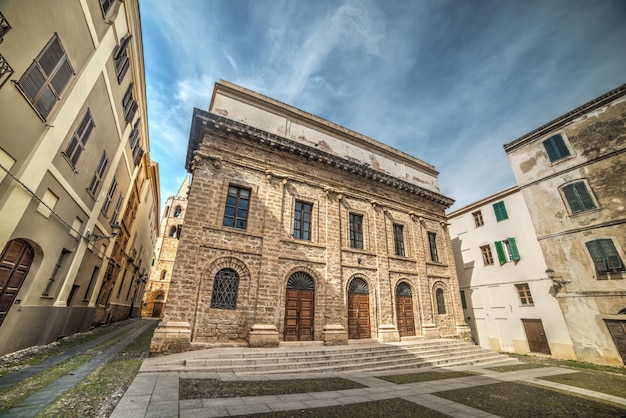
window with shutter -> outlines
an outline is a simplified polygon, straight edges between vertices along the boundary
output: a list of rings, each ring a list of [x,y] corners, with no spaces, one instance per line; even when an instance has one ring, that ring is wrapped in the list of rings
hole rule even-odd
[[[590,194],[584,181],[578,181],[578,182],[567,184],[561,188],[566,199],[572,214],[578,213],[594,209],[598,208],[597,207]]]
[[[504,246],[502,242],[503,241],[497,241],[493,244],[495,244],[496,250],[500,264],[505,264],[507,261],[507,256],[505,252]]]
[[[118,184],[116,179],[114,176],[114,178],[111,185],[104,202],[101,212],[106,216],[107,213],[114,195]]]
[[[599,273],[626,271],[623,263],[611,239],[601,239],[592,241],[586,243],[586,246],[591,256],[595,266],[596,271]]]
[[[515,238],[507,238],[506,242],[507,248],[508,246],[510,260],[516,261],[520,260],[520,255],[517,247]]]
[[[123,98],[122,104],[124,111],[124,119],[130,123],[133,119],[137,110],[138,106],[137,102],[133,99],[133,83],[131,83],[128,88]]]
[[[505,205],[503,201],[501,201],[493,204],[494,214],[495,212],[496,219],[498,222],[504,220],[508,219],[508,216]]]
[[[544,148],[545,148],[549,158],[551,162],[556,161],[571,155],[561,134],[557,134],[543,141]]]
[[[116,0],[100,0],[100,4],[103,15],[103,16],[107,16],[106,15],[111,8],[115,1]]]
[[[94,199],[96,195],[103,178],[105,172],[108,165],[108,158],[105,151],[102,156],[99,164],[95,172],[89,187],[88,186],[88,191]]]
[[[116,70],[117,79],[119,84],[121,83],[130,65],[130,62],[127,49],[131,39],[132,39],[132,35],[129,34],[124,38],[116,48],[113,57]]]
[[[75,168],[78,160],[85,148],[86,143],[95,125],[89,109],[87,111],[73,135],[66,149],[63,154],[66,158],[73,168]]]
[[[18,82],[17,86],[43,120],[48,116],[68,83],[74,72],[57,34],[55,34],[30,66]]]

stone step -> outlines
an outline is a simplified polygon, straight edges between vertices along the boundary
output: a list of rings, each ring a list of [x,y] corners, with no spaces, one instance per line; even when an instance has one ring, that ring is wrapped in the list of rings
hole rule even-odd
[[[440,366],[450,367],[463,365],[486,364],[510,364],[518,361],[506,356],[457,339],[436,339],[384,344],[370,341],[359,344],[339,346],[311,346],[287,345],[277,348],[218,348],[147,359],[142,365],[141,372],[162,371],[199,371],[212,373],[268,374],[287,373],[369,371],[405,369]]]

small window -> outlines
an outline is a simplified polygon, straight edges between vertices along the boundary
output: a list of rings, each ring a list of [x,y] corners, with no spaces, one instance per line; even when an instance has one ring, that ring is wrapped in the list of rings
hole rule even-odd
[[[480,246],[480,248],[483,260],[483,262],[485,266],[492,265],[494,264],[494,262],[492,254],[490,247],[490,245]]]
[[[503,201],[501,201],[494,204],[493,203],[493,207],[495,214],[497,222],[508,219],[508,216],[505,205]]]
[[[73,135],[66,149],[63,153],[74,169],[78,160],[84,149],[91,132],[95,126],[94,122],[89,109],[87,111]]]
[[[181,217],[182,213],[182,208],[179,206],[178,205],[175,209],[174,213],[174,217],[178,218]]]
[[[105,151],[104,152],[99,163],[97,168],[95,172],[89,187],[88,186],[88,191],[94,199],[96,195],[103,178],[105,172],[108,165],[108,158]]]
[[[435,262],[439,262],[438,251],[437,253],[436,237],[436,233],[430,232],[428,232],[428,237],[430,253],[431,261]]]
[[[172,226],[170,229],[169,236],[175,238],[177,234],[177,228],[176,226]]]
[[[60,98],[61,94],[71,78],[74,74],[73,70],[66,53],[57,34],[55,34],[17,83],[19,89],[29,101],[33,107],[43,120],[49,115],[54,106]]]
[[[167,271],[166,270],[162,270],[161,272],[160,279],[162,281],[164,281],[166,278]]]
[[[482,213],[479,209],[479,211],[473,212],[472,215],[474,220],[475,226],[475,227],[479,227],[484,225],[483,216],[482,218]]]
[[[98,275],[100,267],[96,266],[94,269],[90,278],[90,280],[86,289],[85,294],[83,299],[88,301],[91,296],[91,292]]]
[[[557,134],[543,141],[544,148],[545,148],[549,158],[551,162],[553,162],[569,156],[571,155],[565,143],[561,134]]]
[[[112,215],[111,218],[111,224],[114,224],[117,220],[117,218],[121,210],[121,207],[123,203],[124,196],[120,194]]]
[[[129,56],[128,58],[127,48],[133,35],[130,34],[121,40],[120,44],[116,48],[113,56],[116,72],[118,83],[120,85],[130,65]]]
[[[620,257],[614,244],[611,239],[600,239],[592,241],[586,243],[586,246],[591,256],[595,266],[597,273],[622,272],[626,271],[624,264]]]
[[[350,247],[357,249],[363,249],[363,229],[362,231],[363,216],[361,215],[350,213],[349,216],[349,227]]]
[[[231,227],[239,229],[246,229],[250,196],[251,190],[235,186],[229,186],[226,202],[223,222],[223,226],[227,227]]]
[[[123,98],[122,103],[124,111],[124,118],[128,123],[132,122],[138,108],[138,105],[133,96],[133,83],[131,83],[128,88]]]
[[[496,241],[495,244],[496,250],[500,264],[504,264],[509,261],[520,261],[520,255],[517,247],[515,238],[508,238],[503,241]]]
[[[294,210],[294,226],[293,237],[296,239],[307,240],[311,240],[311,224],[312,208],[312,204],[299,201],[296,200]]]
[[[437,308],[438,314],[445,314],[446,312],[445,304],[444,293],[443,289],[439,288],[436,291],[436,296]]]
[[[462,306],[463,309],[467,309],[467,304],[466,300],[465,291],[461,289],[460,294]]]
[[[111,8],[112,6],[115,2],[115,0],[100,0],[100,4],[103,15],[103,16],[107,16],[106,15]]]
[[[393,225],[394,241],[394,252],[396,256],[405,256],[405,252],[403,236],[403,225],[395,224]]]
[[[530,291],[529,286],[526,282],[522,284],[516,284],[515,286],[516,288],[522,305],[531,305],[533,304],[533,300]]]
[[[106,216],[114,195],[116,191],[118,183],[117,182],[116,178],[114,176],[114,178],[111,185],[109,190],[105,198],[105,200],[101,210],[102,214]]]
[[[583,212],[589,210],[596,209],[596,205],[591,196],[584,181],[580,181],[572,183],[566,185],[561,188],[566,199],[572,214]]]
[[[237,294],[238,292],[239,277],[235,270],[227,268],[221,270],[216,274],[214,282],[210,307],[218,309],[228,309],[232,310],[236,309]]]

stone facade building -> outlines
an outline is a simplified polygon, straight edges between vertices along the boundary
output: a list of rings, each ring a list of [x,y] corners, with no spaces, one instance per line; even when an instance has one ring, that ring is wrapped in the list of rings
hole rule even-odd
[[[163,317],[164,307],[166,303],[179,241],[187,207],[187,198],[191,182],[191,176],[187,175],[176,195],[168,197],[160,226],[160,233],[156,243],[155,258],[146,287],[142,312],[142,317]]]
[[[556,295],[566,322],[578,360],[617,365],[626,362],[626,254],[626,91],[626,84],[585,104],[504,146],[531,217],[547,266],[547,276],[552,277],[558,291]]]
[[[546,274],[547,266],[519,186],[514,186],[449,213],[450,231],[465,317],[475,340],[480,346],[496,351],[549,354],[557,358],[570,359],[576,358],[566,324],[558,302],[554,297],[555,293],[553,282]]]
[[[153,254],[153,244],[158,232],[159,182],[157,165],[150,160],[141,33],[138,0],[127,0],[123,2],[96,0],[52,2],[45,0],[3,0],[0,4],[0,213],[0,354],[39,344],[55,341],[58,337],[89,329],[92,324],[138,316],[143,292],[143,276],[147,274]]]
[[[439,192],[436,170],[431,165],[350,130],[231,83],[220,81],[215,86],[209,112],[194,110],[186,166],[192,174],[191,190],[163,322],[153,335],[152,352],[183,350],[206,343],[230,343],[272,347],[283,341],[305,341],[342,345],[353,339],[374,338],[384,342],[410,338],[469,337],[469,330],[464,320],[444,210],[454,202]]]

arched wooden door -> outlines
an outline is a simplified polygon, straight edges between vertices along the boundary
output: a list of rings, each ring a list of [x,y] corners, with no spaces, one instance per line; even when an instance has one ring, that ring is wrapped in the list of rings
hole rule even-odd
[[[162,317],[161,316],[164,304],[164,295],[157,295],[153,305],[152,316],[154,318]]]
[[[307,274],[303,272],[296,272],[289,277],[286,290],[285,322],[284,333],[284,341],[312,341],[314,333],[314,303],[315,287],[313,279]]]
[[[401,282],[396,287],[396,299],[397,321],[397,325],[400,337],[411,336],[416,336],[412,298],[411,287],[405,282]]]
[[[348,339],[362,339],[371,337],[369,309],[369,289],[367,283],[362,278],[355,278],[350,283],[348,289]]]
[[[25,240],[17,239],[8,242],[0,257],[0,323],[1,325],[15,299],[29,271],[33,258],[34,252],[31,246]]]

